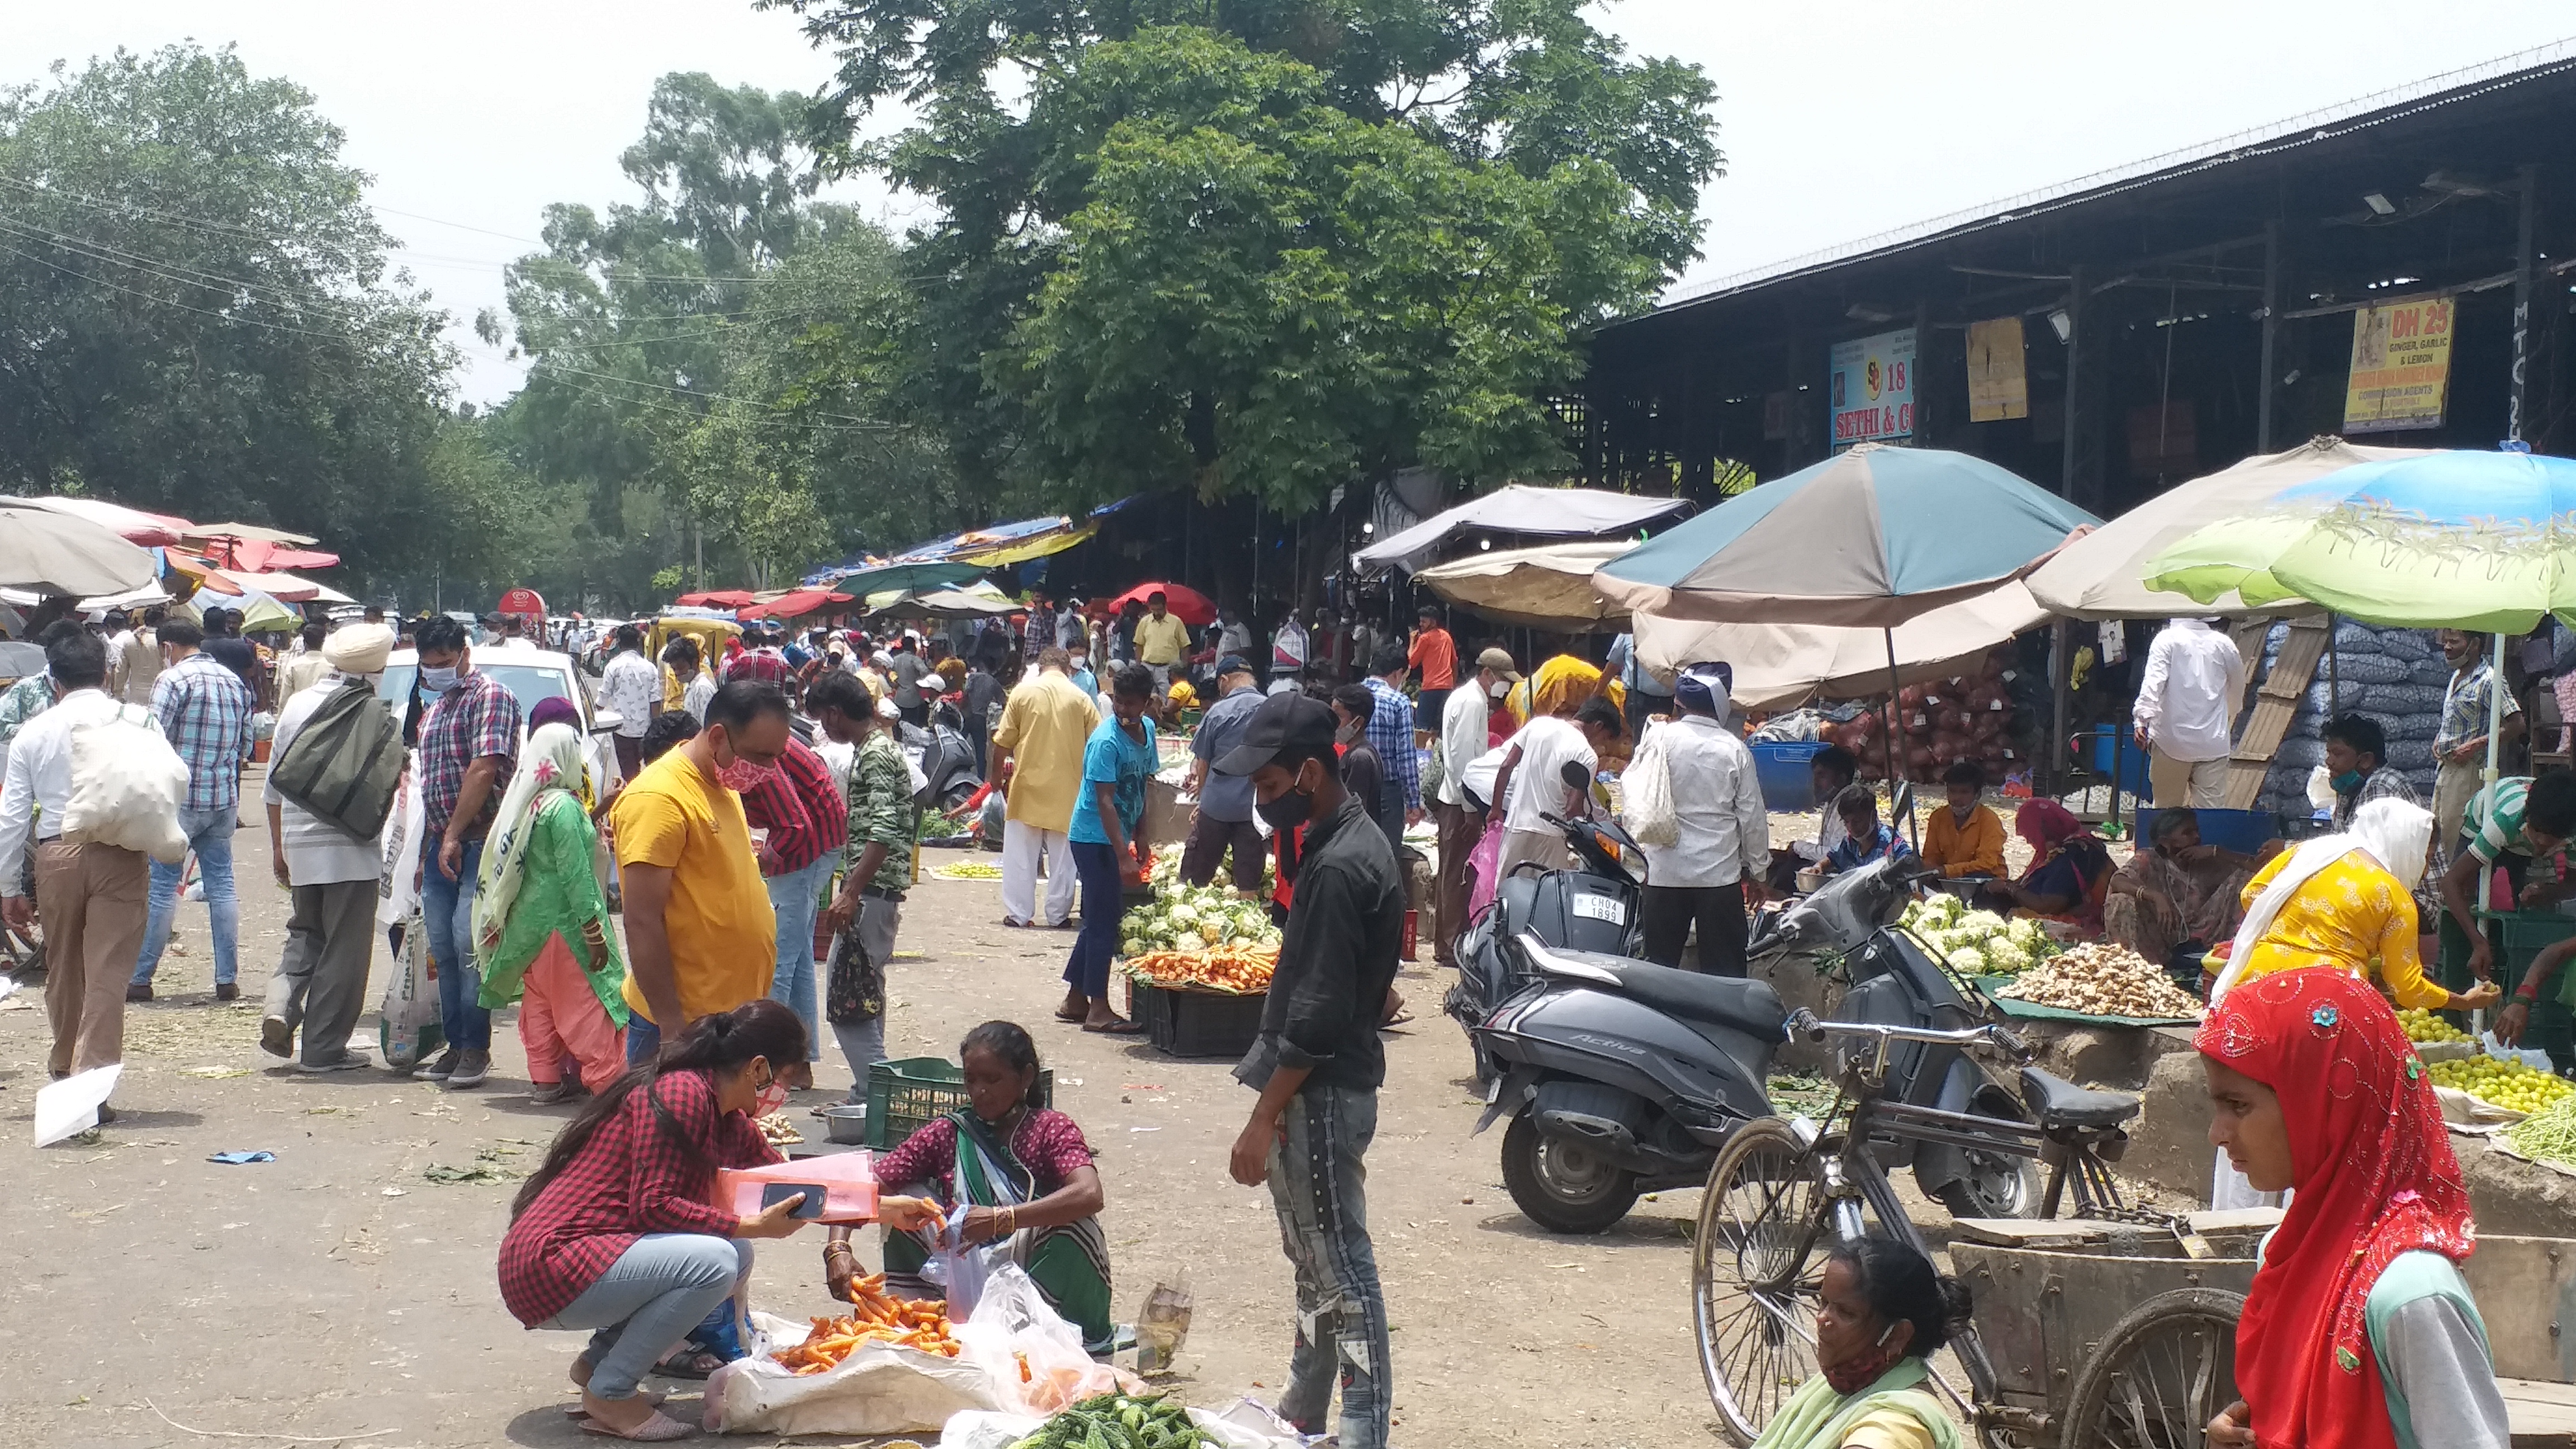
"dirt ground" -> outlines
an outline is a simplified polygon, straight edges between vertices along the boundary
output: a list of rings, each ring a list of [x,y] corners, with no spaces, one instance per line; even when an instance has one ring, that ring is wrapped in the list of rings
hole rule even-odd
[[[0,1164],[14,1237],[0,1272],[0,1321],[12,1325],[12,1365],[0,1378],[0,1446],[152,1446],[264,1440],[393,1448],[587,1443],[563,1413],[575,1334],[528,1334],[499,1306],[494,1266],[513,1176],[532,1164],[571,1109],[531,1105],[512,1012],[498,1021],[492,1082],[458,1093],[377,1071],[301,1078],[257,1050],[257,1002],[281,947],[286,900],[261,867],[244,873],[241,1003],[215,1005],[204,908],[187,904],[153,1004],[130,1007],[120,1118],[95,1138],[33,1151],[25,1145],[47,1037],[34,990],[0,1004]],[[1428,945],[1400,982],[1418,1018],[1392,1034],[1368,1203],[1393,1326],[1397,1439],[1423,1445],[1636,1447],[1716,1440],[1687,1325],[1694,1192],[1661,1194],[1601,1238],[1561,1239],[1534,1228],[1511,1206],[1498,1173],[1499,1129],[1479,1138],[1462,1035],[1441,1014]],[[1197,1307],[1175,1387],[1201,1406],[1275,1397],[1290,1347],[1292,1290],[1266,1193],[1228,1180],[1226,1154],[1251,1100],[1220,1061],[1171,1061],[1141,1042],[1088,1035],[1052,1020],[1069,934],[1003,929],[994,882],[926,880],[912,895],[892,984],[892,1054],[951,1056],[964,1029],[997,1015],[1028,1025],[1101,1162],[1121,1315],[1131,1317],[1156,1281],[1186,1278]],[[760,1248],[754,1298],[789,1317],[825,1311],[818,1230]],[[828,1059],[793,1112],[839,1094],[848,1069]],[[482,1164],[504,1181],[443,1185],[424,1172]],[[274,1164],[223,1167],[209,1153],[271,1149]],[[237,859],[265,866],[265,826],[241,834]]]

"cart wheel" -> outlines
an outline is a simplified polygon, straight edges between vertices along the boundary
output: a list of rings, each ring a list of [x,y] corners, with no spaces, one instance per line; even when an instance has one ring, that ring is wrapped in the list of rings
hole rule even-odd
[[[2059,1442],[2066,1449],[2200,1449],[2210,1420],[2237,1397],[2233,1363],[2236,1328],[2244,1302],[2242,1295],[2220,1289],[2188,1288],[2157,1295],[2127,1314],[2112,1327],[2076,1378]]]
[[[1819,1162],[1789,1123],[1775,1116],[1751,1121],[1735,1131],[1713,1165],[1694,1239],[1693,1319],[1704,1378],[1725,1434],[1737,1445],[1750,1445],[1798,1387],[1817,1370],[1814,1352],[1817,1295],[1830,1228]]]

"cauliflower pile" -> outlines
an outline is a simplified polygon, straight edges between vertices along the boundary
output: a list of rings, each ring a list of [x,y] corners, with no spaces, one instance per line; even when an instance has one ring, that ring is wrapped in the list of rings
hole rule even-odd
[[[1908,905],[1900,924],[1956,971],[1967,976],[2016,975],[2059,951],[2058,945],[2049,939],[2035,919],[2007,919],[1990,911],[1968,910],[1956,896],[1936,894]]]
[[[1159,952],[1199,953],[1226,950],[1275,949],[1281,939],[1264,903],[1244,900],[1225,884],[1193,888],[1178,883],[1175,863],[1157,866],[1151,876],[1159,894],[1154,902],[1129,909],[1120,921],[1121,953],[1130,957]]]

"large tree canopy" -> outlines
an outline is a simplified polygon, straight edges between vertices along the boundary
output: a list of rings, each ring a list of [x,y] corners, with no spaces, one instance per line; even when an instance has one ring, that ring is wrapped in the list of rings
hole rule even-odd
[[[233,52],[174,47],[148,55],[120,54],[0,95],[0,426],[0,491],[87,491],[195,517],[280,523],[329,537],[362,575],[474,573],[503,540],[450,536],[440,520],[479,505],[442,416],[450,351],[437,340],[445,318],[385,263],[390,243],[360,196],[364,177],[338,160],[342,136],[292,83],[252,78]]]
[[[1563,0],[758,0],[804,14],[809,37],[840,54],[839,83],[819,108],[833,164],[872,167],[941,203],[941,221],[917,240],[925,274],[914,402],[940,417],[975,475],[1014,466],[1096,497],[1154,485],[1252,491],[1287,509],[1311,506],[1332,486],[1423,461],[1475,480],[1561,461],[1544,396],[1576,373],[1583,328],[1641,304],[1695,255],[1697,191],[1717,169],[1706,78],[1674,60],[1633,60]],[[887,143],[858,145],[854,128],[876,105],[910,104],[921,121]]]

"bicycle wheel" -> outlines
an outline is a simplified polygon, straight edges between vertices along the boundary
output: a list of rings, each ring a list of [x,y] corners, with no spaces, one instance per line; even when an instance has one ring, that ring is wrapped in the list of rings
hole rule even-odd
[[[1818,1285],[1831,1232],[1820,1159],[1786,1122],[1773,1116],[1738,1127],[1712,1167],[1694,1242],[1693,1316],[1703,1375],[1724,1431],[1737,1445],[1748,1445],[1816,1368],[1814,1351]]]
[[[2066,1449],[2199,1449],[2210,1420],[2237,1397],[2232,1365],[2236,1331],[2244,1300],[2241,1295],[2220,1289],[2188,1288],[2156,1295],[2117,1321],[2076,1377],[2059,1443]]]

